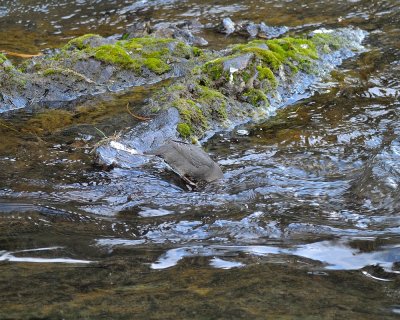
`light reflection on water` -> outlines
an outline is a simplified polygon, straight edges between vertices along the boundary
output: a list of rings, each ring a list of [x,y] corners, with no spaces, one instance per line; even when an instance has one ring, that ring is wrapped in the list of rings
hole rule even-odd
[[[358,249],[349,247],[344,239],[338,241],[325,241],[308,244],[303,245],[289,249],[272,246],[197,246],[183,247],[169,250],[150,266],[154,269],[162,269],[171,267],[177,265],[178,262],[186,257],[198,256],[215,257],[223,257],[227,254],[242,252],[248,255],[253,255],[267,257],[270,255],[294,255],[299,257],[306,258],[321,262],[327,270],[358,270],[370,265],[378,264],[386,269],[391,270],[393,263],[393,259],[399,259],[400,247],[396,246],[389,248],[385,247],[382,251],[370,253],[360,253]],[[243,266],[243,263],[232,261],[231,257],[231,268]],[[215,267],[229,268],[227,264],[215,264],[211,259],[211,265]]]

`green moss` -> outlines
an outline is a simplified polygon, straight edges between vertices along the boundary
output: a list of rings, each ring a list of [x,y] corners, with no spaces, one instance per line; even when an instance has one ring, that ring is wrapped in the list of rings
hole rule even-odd
[[[202,99],[207,102],[215,102],[215,100],[220,99],[225,99],[225,96],[220,92],[214,89],[202,85],[198,85],[197,88],[198,92],[199,90],[200,99]]]
[[[213,81],[217,80],[221,78],[223,71],[223,66],[221,58],[214,60],[206,63],[203,68],[206,73],[210,76]]]
[[[203,50],[197,47],[192,47],[193,55],[197,57],[201,56],[202,54],[203,56]]]
[[[96,47],[90,47],[90,38],[97,37],[104,39],[97,35],[89,34],[71,40],[63,49],[77,49],[82,52],[90,55],[100,61],[121,66],[123,68],[132,69],[140,72],[142,65],[157,74],[161,74],[170,70],[169,61],[177,57],[190,58],[193,54],[192,48],[184,44],[173,39],[163,39],[148,37],[117,41],[115,44],[106,44]]]
[[[284,38],[269,40],[255,40],[245,44],[236,45],[232,47],[233,52],[238,52],[245,53],[249,52],[253,53],[263,62],[264,66],[276,71],[282,64],[286,64],[295,72],[299,69],[307,69],[311,63],[311,61],[318,58],[318,55],[315,43],[307,39],[300,39],[289,37]]]
[[[201,85],[197,85],[196,89],[199,95],[198,100],[200,104],[208,109],[210,113],[215,113],[217,117],[221,122],[227,119],[227,111],[226,107],[227,107],[226,97],[220,92],[214,89]]]
[[[306,57],[312,59],[318,59],[318,54],[314,43],[307,39],[287,37],[285,38],[269,40],[268,39],[267,44],[271,50],[278,53],[279,52],[282,56],[282,52],[286,52],[284,57],[293,59],[298,61],[299,56]],[[280,47],[280,49],[277,48]]]
[[[100,61],[103,61],[109,63],[120,65],[125,68],[139,70],[142,64],[140,61],[134,59],[127,53],[125,49],[117,45],[103,45],[94,49],[94,58]]]
[[[49,68],[43,71],[43,73],[44,76],[50,76],[56,74],[61,74],[63,73],[63,69],[59,68]]]
[[[202,69],[203,73],[207,74],[207,76],[211,78],[212,81],[218,80],[223,76],[224,76],[229,79],[229,73],[228,71],[224,71],[224,64],[225,62],[236,58],[241,56],[243,54],[239,53],[234,54],[223,57],[217,58],[207,62],[202,66]]]
[[[86,34],[79,37],[73,39],[68,42],[64,47],[65,50],[69,50],[74,49],[82,50],[87,48],[89,47],[88,43],[89,41],[88,40],[95,37],[101,38],[101,36],[96,34]]]
[[[202,110],[193,100],[180,98],[176,100],[172,105],[177,108],[183,120],[187,124],[193,129],[192,132],[195,131],[194,133],[202,134],[203,131],[208,128],[208,121],[204,115]]]
[[[8,65],[4,67],[4,71],[9,72],[16,70],[15,69],[13,65]]]
[[[193,52],[192,47],[191,47],[187,45],[182,42],[178,42],[176,46],[173,51],[174,55],[174,56],[181,57],[186,59],[190,59],[193,54]]]
[[[148,58],[144,60],[143,64],[150,70],[157,74],[162,74],[169,71],[171,68],[170,66],[160,59],[154,58]]]
[[[117,42],[116,45],[122,47],[128,51],[133,54],[138,54],[144,58],[162,58],[167,56],[171,54],[168,44],[177,40],[169,39],[162,39],[156,38],[146,37],[144,38],[135,38],[127,40],[122,40]]]
[[[227,104],[225,101],[223,102],[222,102],[216,110],[216,112],[220,120],[224,121],[228,119]]]
[[[159,50],[149,51],[146,50],[142,51],[141,55],[145,58],[155,58],[167,60],[165,59],[170,56],[170,52],[168,48],[163,48]]]
[[[143,48],[143,44],[139,43],[138,39],[129,39],[131,40],[126,40],[118,41],[117,44],[127,49],[128,50],[141,51]]]
[[[259,65],[259,66],[256,67],[258,72],[258,79],[261,81],[267,79],[273,88],[276,88],[278,84],[277,80],[275,76],[270,68]]]
[[[170,86],[167,87],[167,92],[172,93],[178,93],[184,91],[186,88],[187,87],[183,85],[178,83],[179,84],[174,84]]]
[[[176,41],[176,40],[168,38],[161,38],[147,37],[144,37],[140,38],[134,38],[127,40],[123,40],[119,42],[120,44],[129,46],[136,45],[141,45],[142,47],[146,47],[163,44],[167,44]]]
[[[245,53],[251,52],[249,53],[253,53],[272,69],[274,70],[278,70],[283,61],[281,60],[279,55],[276,54],[270,50],[264,49],[257,47],[250,47],[242,49],[244,50],[241,51]]]
[[[317,48],[318,47],[323,53],[328,53],[334,50],[340,49],[343,44],[341,39],[337,36],[335,36],[329,33],[317,33],[311,38],[310,42],[311,40]]]
[[[229,72],[228,71],[224,71],[224,61],[228,61],[240,56],[242,54],[235,54],[219,58],[206,62],[202,67],[202,71],[208,75],[213,81],[220,79],[223,75],[227,77],[229,76]]]
[[[202,73],[202,67],[200,66],[196,66],[192,69],[191,74],[194,75],[201,75]]]
[[[256,107],[264,106],[268,106],[269,104],[269,102],[267,96],[261,90],[257,89],[251,89],[246,92],[243,95],[249,103]]]
[[[191,134],[191,127],[186,123],[179,123],[177,126],[177,130],[180,135],[184,138],[188,138]]]
[[[3,64],[7,59],[7,58],[4,54],[0,53],[0,64]]]

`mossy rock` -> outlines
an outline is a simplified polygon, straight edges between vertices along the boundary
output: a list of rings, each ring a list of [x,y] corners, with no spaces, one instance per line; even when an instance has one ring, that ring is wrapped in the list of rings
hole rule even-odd
[[[250,89],[243,94],[244,99],[248,102],[255,107],[265,107],[269,106],[269,102],[268,98],[262,90],[256,89]]]
[[[104,62],[122,66],[124,68],[130,69],[139,70],[141,66],[141,64],[138,60],[134,59],[129,55],[125,49],[117,45],[103,45],[94,49],[94,58],[100,61],[104,61]]]
[[[202,136],[204,132],[209,126],[208,121],[204,113],[202,108],[195,102],[193,100],[180,98],[176,100],[172,105],[178,110],[183,121],[189,128],[191,133],[200,136]]]
[[[64,48],[62,53],[53,57],[53,61],[59,61],[66,58],[72,54],[76,60],[85,59],[85,55],[108,64],[115,65],[123,69],[134,70],[138,75],[142,75],[142,68],[146,68],[152,72],[158,75],[164,74],[172,69],[170,64],[179,59],[190,59],[195,56],[193,48],[175,39],[164,39],[148,37],[116,41],[111,39],[107,39],[95,34],[89,34],[70,40]],[[66,53],[71,51],[74,53]]]
[[[92,47],[94,42],[104,41],[104,38],[97,34],[86,34],[79,37],[75,38],[71,40],[65,45],[63,49],[66,50],[72,50],[76,49],[81,50]]]
[[[207,108],[209,115],[215,120],[224,121],[228,118],[227,109],[227,97],[217,90],[201,85],[197,85],[196,90],[198,95],[197,99],[202,106]]]
[[[258,78],[260,81],[264,80],[268,80],[268,81],[271,85],[272,88],[276,88],[278,86],[278,82],[274,74],[271,69],[267,67],[262,67],[264,66],[260,65],[256,67],[256,68],[258,72]]]

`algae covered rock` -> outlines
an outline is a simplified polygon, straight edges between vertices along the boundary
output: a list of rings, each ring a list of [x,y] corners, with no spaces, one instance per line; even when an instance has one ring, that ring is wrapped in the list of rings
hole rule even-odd
[[[128,87],[153,83],[166,79],[183,75],[193,68],[192,61],[195,56],[195,49],[180,41],[172,39],[138,38],[123,40],[118,40],[114,38],[104,38],[98,35],[89,34],[72,40],[62,48],[50,54],[31,59],[18,70],[11,65],[6,65],[8,60],[2,57],[0,80],[3,90],[3,98],[0,102],[0,112],[21,108],[37,103],[44,104],[48,106],[59,105],[65,102],[71,101],[83,96],[95,95],[109,91],[118,91]]]

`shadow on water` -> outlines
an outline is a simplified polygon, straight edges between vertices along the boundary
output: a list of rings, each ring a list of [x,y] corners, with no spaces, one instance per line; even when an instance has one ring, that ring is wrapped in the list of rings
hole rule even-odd
[[[326,80],[311,89],[312,96],[280,110],[262,123],[242,125],[231,132],[217,133],[204,147],[223,169],[224,179],[190,193],[164,168],[150,164],[136,170],[95,167],[91,150],[101,140],[123,132],[138,122],[125,108],[128,101],[134,113],[141,114],[142,102],[163,84],[77,102],[64,110],[24,110],[0,119],[0,285],[1,297],[0,318],[100,319],[253,318],[307,318],[394,319],[399,315],[400,231],[400,140],[399,99],[400,95],[399,6],[396,1],[365,1],[307,2],[254,1],[243,3],[221,0],[212,4],[208,1],[147,1],[77,1],[73,6],[70,2],[20,0],[11,4],[0,2],[0,49],[33,52],[58,45],[74,35],[92,32],[108,35],[120,33],[137,20],[172,21],[194,18],[215,26],[224,16],[291,27],[291,32],[307,31],[314,26],[357,26],[370,32],[367,42],[368,51],[357,58],[347,61]],[[234,40],[218,34],[210,27],[203,31],[212,48],[222,46]]]

